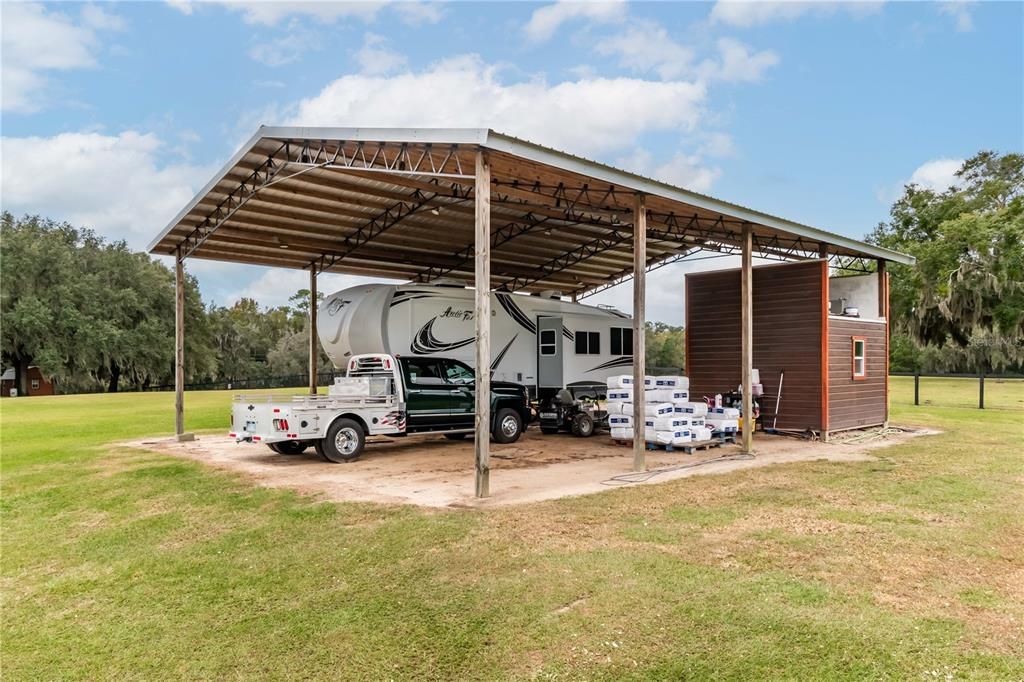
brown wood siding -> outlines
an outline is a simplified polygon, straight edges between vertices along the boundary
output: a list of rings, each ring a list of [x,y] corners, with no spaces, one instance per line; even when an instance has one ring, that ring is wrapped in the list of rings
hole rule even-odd
[[[772,424],[780,371],[786,370],[777,425],[781,429],[821,429],[822,401],[821,362],[823,261],[756,267],[753,272],[753,363],[759,371],[765,394],[760,402],[766,425]],[[686,275],[686,373],[690,380],[690,393],[695,399],[737,389],[741,379],[740,308],[740,270],[709,272]]]
[[[852,319],[829,318],[828,338],[829,342],[829,431],[883,424],[886,420],[887,349],[886,324]],[[863,337],[866,342],[866,378],[853,380],[852,359],[852,337]]]

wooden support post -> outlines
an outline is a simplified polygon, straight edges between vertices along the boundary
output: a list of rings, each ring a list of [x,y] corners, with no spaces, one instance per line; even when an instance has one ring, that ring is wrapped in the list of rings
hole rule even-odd
[[[638,472],[646,469],[645,455],[646,451],[645,426],[644,383],[646,369],[645,364],[645,287],[646,265],[646,236],[647,220],[645,195],[637,194],[634,201],[634,226],[633,243],[634,247],[633,298],[633,375],[634,382],[633,415],[634,442],[633,447],[633,470]]]
[[[477,498],[489,497],[489,446],[491,417],[490,410],[490,337],[491,317],[490,294],[490,201],[491,167],[488,158],[482,150],[476,153],[475,174],[475,332],[476,336],[475,391],[475,494]]]
[[[182,441],[194,440],[192,434],[185,433],[184,422],[184,396],[185,374],[184,351],[185,317],[184,313],[185,305],[185,276],[180,246],[175,254],[175,435],[177,440]]]
[[[741,347],[742,417],[742,442],[741,453],[752,454],[753,450],[752,446],[754,425],[752,399],[752,371],[753,367],[752,352],[753,348],[752,329],[752,230],[750,224],[744,224],[742,236],[741,310]]]
[[[919,407],[919,392],[920,376],[919,372],[915,370],[914,375],[914,405]]]
[[[983,369],[979,374],[979,409],[985,409],[985,373]]]
[[[885,396],[884,427],[888,427],[890,410],[889,397],[889,371],[890,343],[890,324],[888,312],[888,277],[886,261],[878,258],[877,263],[878,313],[879,317],[885,319],[885,377],[884,388]]]
[[[318,358],[317,321],[318,308],[317,293],[317,274],[316,265],[310,265],[310,301],[309,320],[310,326],[308,343],[309,361],[309,392],[312,396],[317,394]]]

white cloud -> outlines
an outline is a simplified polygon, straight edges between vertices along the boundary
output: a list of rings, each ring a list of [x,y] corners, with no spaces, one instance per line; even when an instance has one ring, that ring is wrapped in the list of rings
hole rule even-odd
[[[96,55],[100,47],[97,32],[124,29],[123,20],[96,5],[83,5],[78,23],[72,16],[60,11],[50,10],[38,3],[5,2],[0,5],[0,33],[2,37],[2,79],[3,83],[2,110],[29,113],[46,107],[47,72],[91,68],[97,65]]]
[[[595,45],[595,50],[600,54],[608,56],[613,55],[619,56],[620,65],[638,72],[654,71],[664,79],[672,79],[691,73],[693,68],[694,50],[678,43],[671,38],[665,28],[655,22],[646,20],[637,20],[626,26],[624,30],[604,38]]]
[[[192,197],[195,189],[208,179],[214,169],[181,163],[161,163],[158,159],[163,145],[156,135],[127,131],[115,136],[92,133],[65,133],[50,137],[1,138],[0,182],[3,186],[4,209],[16,213],[36,213],[91,228],[109,239],[125,239],[132,248],[143,248]]]
[[[268,40],[261,40],[249,50],[248,54],[250,58],[267,66],[274,67],[280,67],[297,61],[305,52],[320,49],[321,45],[321,39],[319,33],[303,26],[293,20],[286,31],[282,34]]]
[[[277,25],[283,19],[294,16],[304,16],[313,18],[323,23],[333,23],[339,19],[351,17],[370,21],[386,3],[368,0],[362,1],[313,0],[306,1],[250,0],[226,0],[219,3],[234,11],[241,12],[245,23],[269,26]]]
[[[689,190],[702,193],[708,192],[721,174],[721,168],[707,166],[701,154],[687,154],[683,152],[677,152],[664,162],[656,162],[651,152],[645,149],[637,149],[628,155],[617,159],[616,165],[624,169]]]
[[[722,38],[717,41],[718,57],[704,61],[697,70],[699,75],[710,80],[719,80],[729,82],[755,82],[761,80],[765,71],[780,62],[777,54],[770,50],[752,52],[746,45],[732,38]]]
[[[542,42],[552,38],[563,23],[576,19],[584,19],[592,22],[603,23],[615,22],[625,18],[627,11],[625,2],[614,0],[605,2],[581,0],[562,0],[553,4],[542,7],[534,11],[524,29],[528,38],[536,42]]]
[[[939,3],[939,9],[940,13],[950,16],[954,19],[955,27],[958,32],[970,32],[974,30],[973,18],[971,12],[972,6],[974,3],[968,0],[949,0]]]
[[[703,135],[703,139],[699,148],[700,153],[711,157],[724,158],[728,158],[734,156],[736,152],[732,137],[726,133],[720,132],[708,132]]]
[[[414,2],[398,2],[391,6],[398,14],[400,20],[404,23],[411,26],[419,26],[425,24],[436,24],[441,20],[445,12],[443,3],[437,2]]]
[[[676,81],[664,82],[627,78],[586,78],[554,84],[539,76],[517,81],[504,81],[500,67],[484,63],[478,56],[468,55],[440,61],[419,72],[408,71],[389,77],[349,74],[330,83],[316,96],[299,101],[289,122],[298,125],[487,127],[583,154],[622,150],[633,147],[641,134],[662,131],[691,132],[702,118],[706,92],[704,84]]]
[[[861,1],[833,2],[820,0],[816,1],[728,0],[718,0],[712,9],[710,16],[712,23],[721,23],[743,28],[774,22],[791,21],[806,15],[828,16],[843,11],[855,17],[860,17],[877,12],[883,3],[872,1]]]
[[[944,158],[929,161],[919,166],[912,174],[906,184],[914,184],[922,188],[942,192],[961,183],[956,174],[964,164],[964,159],[954,159]]]
[[[380,75],[393,72],[405,66],[408,61],[405,56],[387,47],[388,40],[383,36],[373,33],[366,33],[361,47],[355,54],[356,60],[360,66],[361,72],[368,75]]]
[[[729,38],[720,38],[716,44],[718,54],[695,65],[695,50],[674,40],[662,25],[647,20],[637,20],[630,23],[626,28],[597,42],[594,49],[600,54],[608,56],[618,56],[620,65],[638,72],[654,71],[663,79],[669,80],[684,77],[695,77],[705,80],[738,81],[756,81],[762,78],[766,70],[778,63],[779,57],[772,51],[752,52],[750,48],[737,40]]]

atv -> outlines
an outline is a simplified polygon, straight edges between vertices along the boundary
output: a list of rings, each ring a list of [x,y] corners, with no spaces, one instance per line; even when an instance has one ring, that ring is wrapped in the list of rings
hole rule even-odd
[[[539,411],[539,424],[541,432],[547,435],[557,434],[561,431],[569,432],[579,437],[589,437],[598,429],[608,429],[608,412],[602,409],[605,389],[604,385],[594,384],[565,387],[542,402]]]

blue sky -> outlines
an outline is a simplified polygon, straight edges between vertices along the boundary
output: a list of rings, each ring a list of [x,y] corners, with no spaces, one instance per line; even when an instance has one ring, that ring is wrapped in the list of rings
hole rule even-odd
[[[982,148],[1019,152],[1024,146],[1024,4],[991,2],[751,3],[509,3],[265,2],[38,4],[5,2],[0,7],[2,22],[2,207],[65,219],[142,248],[259,124],[487,126],[846,235],[861,238],[880,220],[905,182],[947,187],[958,162]],[[284,303],[306,275],[197,261],[189,264],[207,299],[223,304],[249,294],[266,304]],[[649,278],[649,317],[680,322],[682,265],[661,269]],[[629,292],[612,290],[601,298],[628,308]],[[351,278],[325,276],[324,289],[345,286]]]

